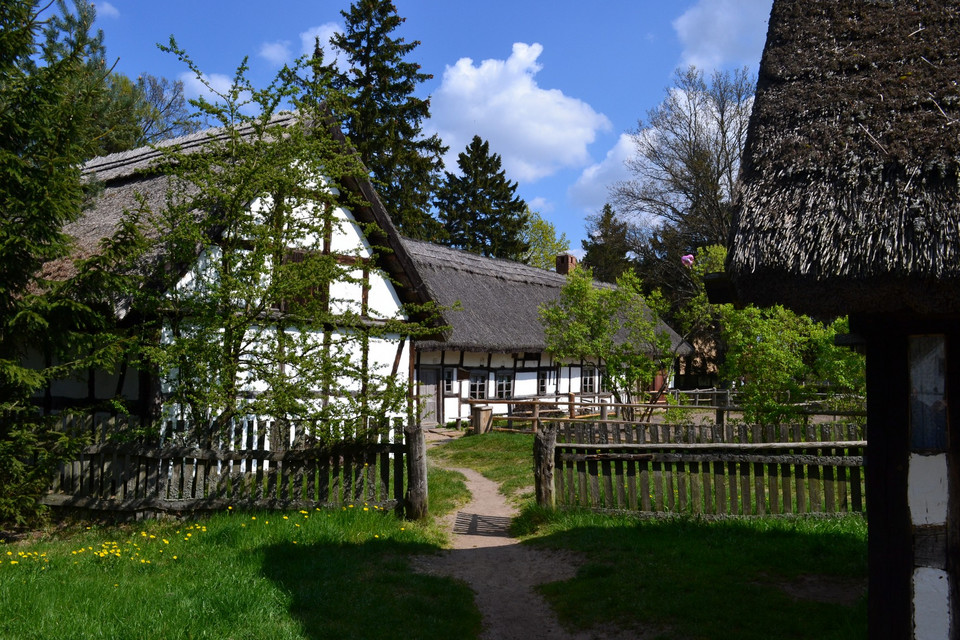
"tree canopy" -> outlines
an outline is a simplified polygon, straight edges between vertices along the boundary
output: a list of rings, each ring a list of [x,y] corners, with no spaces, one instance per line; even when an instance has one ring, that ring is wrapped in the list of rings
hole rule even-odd
[[[523,262],[529,265],[544,269],[551,269],[555,267],[557,256],[569,251],[569,241],[564,233],[557,237],[555,226],[544,218],[537,212],[531,210],[528,205],[526,210],[527,220],[522,236],[523,242],[527,244],[529,248],[523,258]]]
[[[613,283],[622,274],[631,268],[632,262],[629,255],[630,247],[628,240],[628,224],[620,218],[608,202],[599,214],[587,216],[587,238],[581,241],[582,248],[585,252],[582,262],[585,267],[591,268],[596,278],[604,282]]]
[[[589,269],[579,267],[570,272],[557,300],[540,308],[540,316],[545,332],[547,348],[555,357],[575,361],[595,361],[604,368],[607,386],[619,402],[634,402],[651,386],[657,373],[670,370],[674,356],[669,335],[662,330],[655,308],[659,303],[655,296],[645,297],[635,276],[628,271],[618,278],[616,286],[597,286]]]
[[[146,318],[153,318],[152,335],[142,347],[145,364],[163,375],[170,405],[193,423],[200,437],[209,437],[236,416],[247,413],[323,424],[329,430],[316,437],[339,439],[366,419],[378,419],[403,409],[407,391],[394,372],[380,370],[367,356],[373,342],[384,337],[414,335],[419,326],[399,315],[384,318],[362,304],[363,272],[376,272],[376,262],[359,246],[334,252],[329,248],[353,223],[338,210],[366,204],[349,190],[328,188],[344,181],[366,179],[365,167],[331,131],[326,107],[337,92],[322,74],[308,77],[305,60],[292,69],[284,68],[270,86],[261,90],[247,82],[245,63],[238,68],[232,87],[215,102],[196,101],[206,118],[221,123],[220,135],[209,140],[202,153],[183,154],[175,148],[164,150],[164,170],[175,178],[167,207],[154,213],[167,271],[176,277],[164,286],[145,290],[138,302]],[[201,82],[206,81],[187,55],[172,42],[169,48],[188,64]],[[295,115],[278,109],[288,101],[295,107]],[[195,265],[186,274],[175,265]],[[356,301],[342,292],[356,290]]]
[[[523,232],[528,220],[526,203],[516,195],[517,183],[508,181],[499,154],[491,153],[488,142],[475,135],[465,151],[458,154],[459,175],[446,171],[444,181],[437,193],[436,204],[444,232],[444,244],[483,255],[520,261],[530,248],[523,238]]]
[[[403,234],[418,239],[433,240],[442,232],[430,213],[433,198],[443,167],[442,156],[447,150],[437,135],[425,136],[421,126],[429,116],[429,101],[414,95],[418,86],[433,77],[421,71],[420,65],[407,59],[420,43],[406,41],[394,34],[405,19],[398,16],[395,6],[388,0],[356,0],[347,11],[340,12],[345,20],[345,31],[330,38],[333,47],[345,55],[349,71],[335,74],[335,88],[349,96],[350,111],[334,113],[375,180],[375,185],[396,226]]]

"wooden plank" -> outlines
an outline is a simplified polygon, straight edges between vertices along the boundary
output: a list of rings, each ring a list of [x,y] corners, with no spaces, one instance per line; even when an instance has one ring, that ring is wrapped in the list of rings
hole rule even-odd
[[[625,488],[624,461],[620,460],[616,460],[614,463],[614,475],[617,494],[617,507],[621,509],[627,508],[627,502]],[[619,434],[616,439],[619,440]]]
[[[677,509],[682,513],[688,513],[687,482],[689,475],[685,463],[679,461],[674,464],[674,472],[677,482]]]
[[[801,464],[795,464],[793,470],[796,486],[796,491],[797,513],[804,514],[810,512],[807,505],[806,472],[805,465]]]
[[[765,515],[767,511],[766,508],[765,483],[764,478],[764,465],[761,463],[753,463],[754,488],[755,512],[758,515]]]
[[[738,498],[737,481],[737,462],[727,462],[728,498],[728,513],[735,515],[742,514],[742,506]]]
[[[795,513],[792,491],[793,481],[793,464],[780,464],[780,490],[783,497],[782,513],[786,514]]]
[[[627,496],[627,504],[629,509],[634,511],[638,509],[637,494],[637,462],[629,459],[626,463],[626,474]],[[645,465],[647,463],[641,463]]]
[[[606,508],[610,509],[615,508],[613,489],[613,482],[611,462],[609,460],[600,461],[600,471],[603,476],[603,503]]]
[[[755,506],[753,504],[752,488],[750,475],[751,465],[747,463],[739,463],[740,485],[740,513],[743,515],[750,515],[754,513]]]
[[[641,511],[648,512],[652,511],[650,484],[650,473],[651,463],[645,462],[639,462],[640,476],[640,487]]]
[[[823,486],[825,509],[826,513],[833,513],[837,512],[836,495],[837,484],[835,478],[835,472],[836,468],[830,465],[826,465],[822,468],[823,478]]]
[[[816,464],[812,464],[807,466],[809,493],[809,513],[823,513],[822,498],[821,466]]]
[[[589,504],[594,507],[601,506],[601,500],[599,484],[599,475],[598,464],[596,460],[588,460],[586,469],[589,492]]]
[[[727,495],[725,477],[726,464],[722,462],[712,462],[714,478],[714,486],[716,498],[716,514],[723,515],[730,513],[727,504]]]
[[[699,514],[703,512],[702,497],[702,480],[699,462],[691,462],[687,465],[690,488],[690,500],[691,510],[693,514]]]
[[[283,501],[289,500],[291,491],[291,467],[292,463],[287,461],[278,462],[279,467],[277,472],[278,478],[277,499]]]
[[[851,497],[851,507],[854,512],[858,513],[862,513],[864,504],[861,481],[862,481],[862,475],[859,467],[852,467],[848,469],[849,475],[849,481]]]
[[[704,501],[704,511],[707,515],[716,513],[714,494],[712,484],[713,471],[711,462],[705,461],[701,463],[701,479],[703,488],[702,493]]]
[[[577,504],[576,496],[577,488],[574,480],[575,476],[574,464],[571,460],[564,463],[565,469],[564,469],[566,489],[566,500],[565,504],[572,506]]]
[[[578,494],[580,506],[586,507],[591,505],[587,489],[587,465],[586,461],[577,461],[576,464],[577,476]]]

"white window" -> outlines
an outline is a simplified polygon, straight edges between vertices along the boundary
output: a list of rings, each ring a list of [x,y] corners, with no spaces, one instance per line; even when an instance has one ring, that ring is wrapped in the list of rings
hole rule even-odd
[[[487,394],[487,374],[484,372],[474,372],[470,374],[470,388],[469,397],[472,399],[485,399]]]
[[[538,395],[543,396],[547,395],[548,389],[548,377],[549,371],[540,369],[537,374]]]
[[[443,372],[443,391],[445,395],[456,395],[457,391],[456,392],[457,372],[455,368],[446,368]]]
[[[498,372],[496,375],[496,397],[499,399],[511,398],[513,395],[513,381],[514,377],[512,372]]]
[[[596,380],[595,376],[596,372],[595,368],[591,366],[586,366],[582,368],[581,379],[581,391],[584,393],[596,393]]]

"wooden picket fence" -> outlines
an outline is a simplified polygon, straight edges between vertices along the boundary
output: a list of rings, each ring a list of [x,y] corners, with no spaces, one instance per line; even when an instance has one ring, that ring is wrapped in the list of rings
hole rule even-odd
[[[42,502],[54,506],[141,513],[176,512],[238,508],[295,509],[362,503],[378,508],[399,510],[427,499],[404,491],[427,485],[417,479],[426,469],[410,469],[412,449],[416,450],[424,437],[420,429],[403,429],[402,425],[370,431],[350,441],[327,444],[304,444],[302,434],[296,447],[270,448],[298,431],[285,424],[280,437],[270,433],[279,425],[249,420],[211,447],[189,446],[168,437],[161,443],[140,438],[125,442],[122,434],[136,433],[135,426],[123,419],[77,419],[64,427],[93,435],[93,443],[83,448],[75,460],[62,464]],[[165,430],[168,436],[176,430]]]
[[[852,512],[865,511],[863,460],[866,442],[862,437],[863,427],[848,423],[780,426],[634,424],[617,422],[553,423],[536,437],[535,462],[538,503],[545,506],[571,506],[630,511],[716,515],[769,515]]]

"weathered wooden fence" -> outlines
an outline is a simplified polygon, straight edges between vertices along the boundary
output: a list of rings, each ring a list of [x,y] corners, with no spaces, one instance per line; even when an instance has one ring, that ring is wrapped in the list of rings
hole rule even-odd
[[[843,423],[802,426],[632,424],[619,422],[549,423],[538,433],[534,452],[538,504],[545,506],[579,506],[603,509],[721,515],[745,515],[864,512],[864,491],[863,456],[866,445],[860,425]]]
[[[385,509],[405,509],[409,517],[422,517],[427,511],[423,434],[419,427],[369,430],[346,442],[310,444],[301,437],[294,447],[275,447],[299,431],[284,423],[280,436],[275,432],[281,425],[251,421],[232,430],[213,447],[189,446],[169,439],[150,442],[141,437],[124,442],[124,434],[136,434],[136,426],[122,419],[95,420],[84,417],[64,426],[91,435],[94,443],[83,448],[76,459],[61,465],[43,502],[49,505],[112,511],[139,512],[173,512],[235,508],[292,509],[362,502]]]

